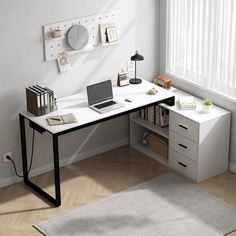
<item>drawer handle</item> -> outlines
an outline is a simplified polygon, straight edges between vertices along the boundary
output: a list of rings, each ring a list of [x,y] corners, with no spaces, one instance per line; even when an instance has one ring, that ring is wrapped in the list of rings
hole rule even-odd
[[[182,144],[178,144],[179,146],[185,149],[189,148],[188,147]]]
[[[187,127],[183,125],[179,124],[179,127],[184,128],[182,129],[188,130],[188,127]]]
[[[187,165],[184,164],[180,162],[178,162],[178,164],[186,168],[187,168]]]

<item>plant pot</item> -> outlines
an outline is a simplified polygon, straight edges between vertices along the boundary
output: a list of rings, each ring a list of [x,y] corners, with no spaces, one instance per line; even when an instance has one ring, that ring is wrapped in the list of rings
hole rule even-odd
[[[210,113],[212,108],[212,105],[208,106],[203,105],[202,108],[203,113]]]

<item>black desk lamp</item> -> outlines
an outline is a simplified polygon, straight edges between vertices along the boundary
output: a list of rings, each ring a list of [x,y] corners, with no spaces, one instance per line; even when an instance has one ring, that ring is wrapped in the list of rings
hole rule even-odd
[[[142,83],[142,79],[136,77],[136,63],[137,61],[141,61],[145,59],[144,58],[142,55],[138,54],[138,51],[136,51],[136,54],[131,57],[131,61],[135,61],[135,78],[133,78],[129,80],[130,84],[138,84]]]

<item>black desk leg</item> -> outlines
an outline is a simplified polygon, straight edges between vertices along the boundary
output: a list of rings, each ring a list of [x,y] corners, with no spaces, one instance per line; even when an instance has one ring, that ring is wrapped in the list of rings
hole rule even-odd
[[[60,181],[60,176],[59,159],[58,142],[58,137],[57,135],[53,135],[53,147],[54,163],[54,171],[55,187],[56,202],[56,206],[60,206],[61,204],[61,198]]]
[[[24,183],[27,184],[28,184],[28,173],[27,156],[26,140],[25,133],[25,119],[23,115],[22,117],[21,113],[19,116],[20,126],[21,143],[22,159],[23,173],[24,179]]]
[[[54,164],[54,168],[55,188],[55,198],[50,195],[42,189],[35,184],[29,180],[28,172],[27,155],[27,146],[26,142],[25,125],[25,117],[20,114],[19,116],[20,124],[21,145],[22,153],[22,161],[23,169],[24,183],[30,187],[43,197],[45,198],[52,203],[57,207],[61,205],[60,181],[59,157],[58,146],[58,136],[56,135],[52,135],[53,139],[53,146]]]

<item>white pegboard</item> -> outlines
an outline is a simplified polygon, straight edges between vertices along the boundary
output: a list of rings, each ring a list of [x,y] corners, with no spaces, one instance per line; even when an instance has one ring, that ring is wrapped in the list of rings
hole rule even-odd
[[[117,18],[115,13],[107,13],[105,14],[101,14],[92,16],[84,17],[72,20],[61,22],[43,26],[44,39],[45,61],[57,60],[59,53],[66,52],[70,54],[89,51],[101,45],[100,30],[99,25],[102,24],[111,23],[117,27]],[[83,25],[89,32],[89,40],[86,46],[83,50],[77,51],[73,50],[67,43],[67,34],[70,28],[77,24]],[[51,34],[52,30],[61,30],[61,37],[56,38],[52,38]]]

